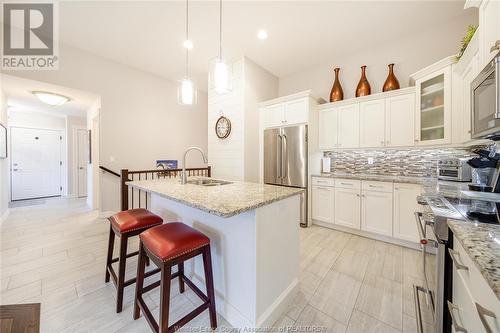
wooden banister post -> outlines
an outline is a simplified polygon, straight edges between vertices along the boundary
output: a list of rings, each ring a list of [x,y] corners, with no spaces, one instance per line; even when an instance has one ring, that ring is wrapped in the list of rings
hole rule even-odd
[[[127,169],[121,169],[121,174],[120,178],[121,184],[120,188],[121,198],[121,211],[129,210],[128,209],[128,185],[125,183],[128,182],[129,170]]]
[[[211,177],[211,166],[209,166],[207,167],[208,171],[208,177]]]

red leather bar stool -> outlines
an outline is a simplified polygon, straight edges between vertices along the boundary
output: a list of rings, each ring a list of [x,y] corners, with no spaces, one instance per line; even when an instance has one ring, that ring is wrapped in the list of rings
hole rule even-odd
[[[136,282],[136,277],[125,281],[125,277],[126,259],[138,254],[139,250],[128,254],[127,253],[128,238],[135,236],[148,229],[155,226],[161,225],[163,221],[161,217],[156,215],[145,209],[140,208],[138,209],[132,209],[120,212],[108,218],[110,222],[110,228],[105,278],[105,282],[109,282],[111,276],[117,289],[117,296],[116,313],[121,312],[123,307],[123,296],[124,288]],[[115,236],[120,237],[120,252],[118,258],[113,258],[113,253]],[[144,274],[146,277],[159,272],[161,270],[157,269]],[[114,262],[118,262],[118,277],[112,266]]]
[[[217,326],[213,278],[209,238],[202,233],[180,222],[174,222],[151,228],[140,234],[139,262],[138,266],[134,312],[134,319],[139,319],[141,309],[153,331],[162,333],[173,332],[186,324],[208,308],[211,328],[216,330]],[[203,303],[191,312],[169,327],[168,325],[171,279],[179,277],[179,291],[184,293],[184,282],[202,299]],[[184,261],[202,254],[203,259],[207,296],[202,292],[195,284],[184,275]],[[160,306],[159,325],[155,320],[143,299],[141,295],[161,285],[160,298]],[[144,287],[146,257],[154,262],[161,270],[161,280]],[[178,265],[178,271],[172,274],[171,269],[174,265]]]

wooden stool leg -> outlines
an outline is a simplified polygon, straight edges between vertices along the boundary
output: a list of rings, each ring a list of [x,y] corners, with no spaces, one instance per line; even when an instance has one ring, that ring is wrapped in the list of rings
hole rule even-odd
[[[108,244],[108,248],[106,266],[105,281],[106,283],[110,281],[110,277],[109,268],[110,267],[112,263],[111,263],[113,255],[114,244],[115,234],[111,226],[110,227]]]
[[[127,250],[128,237],[122,233],[120,240],[120,249],[119,264],[119,268],[117,286],[117,303],[116,312],[118,313],[122,312],[123,304],[124,282],[125,278],[126,260]]]
[[[169,305],[170,297],[171,275],[171,267],[168,263],[164,263],[161,272],[161,285],[160,298],[161,296],[160,303],[160,316],[159,333],[168,333]]]
[[[183,281],[184,275],[184,262],[180,262],[178,265],[179,277],[178,275],[179,285],[179,289],[180,293],[183,293],[185,290],[184,279]]]
[[[204,247],[203,254],[203,260],[205,276],[205,280],[207,292],[207,294],[209,301],[209,313],[211,326],[212,330],[217,328],[217,323],[215,301],[215,294],[214,290],[213,277],[211,257],[210,246],[208,245]]]
[[[134,319],[139,319],[140,315],[139,299],[142,299],[142,292],[144,281],[145,268],[146,260],[144,259],[148,258],[145,252],[142,242],[140,242],[138,258],[137,276],[136,285],[135,299],[134,306],[134,316],[133,314]]]

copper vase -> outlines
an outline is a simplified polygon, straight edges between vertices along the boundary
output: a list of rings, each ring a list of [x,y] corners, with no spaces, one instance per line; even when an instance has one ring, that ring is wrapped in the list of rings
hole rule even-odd
[[[369,83],[366,77],[366,66],[364,65],[362,66],[361,67],[361,71],[362,71],[360,80],[357,86],[355,96],[357,97],[369,95],[371,94],[371,88]]]
[[[388,65],[389,69],[388,77],[387,78],[383,86],[383,92],[400,89],[400,85],[393,71],[394,64],[393,63]]]
[[[339,78],[339,74],[340,68],[336,68],[334,69],[335,75],[335,79],[330,94],[330,102],[334,102],[343,100],[343,90],[340,83]]]

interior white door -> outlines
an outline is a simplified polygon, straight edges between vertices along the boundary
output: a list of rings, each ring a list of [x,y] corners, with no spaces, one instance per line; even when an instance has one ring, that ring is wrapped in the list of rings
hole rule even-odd
[[[385,146],[385,99],[377,100],[360,103],[360,147],[381,147]]]
[[[87,197],[87,177],[88,153],[88,142],[89,144],[88,131],[85,129],[78,129],[77,132],[77,193],[78,197]]]
[[[17,200],[46,197],[57,196],[61,196],[61,136],[60,132],[56,130],[21,128],[13,127],[11,130],[11,192],[12,200]]]

